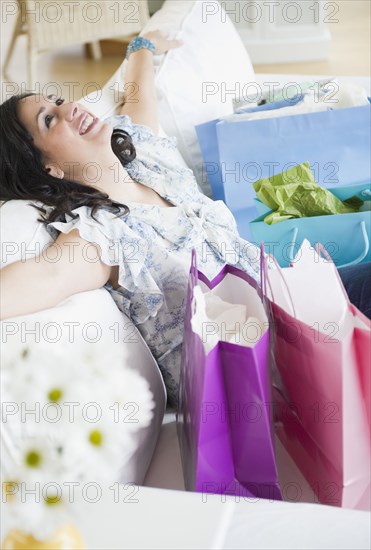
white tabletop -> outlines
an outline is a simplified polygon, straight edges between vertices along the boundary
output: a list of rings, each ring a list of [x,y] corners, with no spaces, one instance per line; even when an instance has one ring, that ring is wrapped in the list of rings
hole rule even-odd
[[[291,503],[265,500],[236,502],[236,498],[133,486],[120,486],[120,502],[115,502],[115,492],[107,488],[98,502],[89,504],[78,496],[73,506],[72,520],[84,537],[88,549],[96,550],[137,549],[243,549],[307,549],[370,549],[370,517],[368,513],[312,504]]]

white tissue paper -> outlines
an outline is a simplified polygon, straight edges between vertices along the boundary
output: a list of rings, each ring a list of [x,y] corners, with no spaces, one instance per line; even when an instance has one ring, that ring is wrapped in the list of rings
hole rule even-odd
[[[334,84],[337,85],[337,89],[330,90],[324,95],[323,102],[335,100],[333,108],[338,109],[369,105],[369,102],[366,90],[361,86],[350,82],[340,83],[335,79]]]
[[[280,117],[332,110],[368,105],[369,103],[366,91],[363,87],[352,83],[339,83],[336,79],[329,82],[320,95],[316,89],[308,90],[304,96],[303,100],[295,105],[283,107],[277,109],[243,113],[237,113],[223,117],[223,120],[233,121],[254,120]]]
[[[220,341],[228,342],[248,347],[254,346],[260,339],[267,329],[263,322],[255,317],[248,317],[247,306],[239,304],[234,304],[224,301],[218,296],[210,292],[203,293],[200,287],[196,286],[194,289],[194,293],[192,305],[194,313],[191,320],[192,331],[199,335],[203,343],[206,355]]]

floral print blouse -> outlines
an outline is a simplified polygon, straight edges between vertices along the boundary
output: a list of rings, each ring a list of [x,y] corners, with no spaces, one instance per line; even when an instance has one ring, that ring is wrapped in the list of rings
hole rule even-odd
[[[78,228],[81,238],[100,245],[102,262],[112,266],[119,265],[119,288],[115,289],[108,283],[104,286],[110,293],[121,311],[133,321],[143,336],[159,366],[167,388],[169,405],[177,406],[186,296],[192,249],[196,249],[198,269],[210,279],[214,278],[226,263],[235,265],[259,280],[259,249],[239,236],[235,220],[223,201],[214,201],[202,194],[198,188],[193,172],[180,162],[176,138],[156,137],[149,127],[133,123],[128,115],[115,115],[106,120],[115,128],[121,128],[131,135],[137,154],[136,159],[124,166],[130,177],[136,181],[151,188],[174,206],[169,208],[127,201],[130,213],[121,217],[101,208],[95,215],[100,224],[91,217],[89,207],[78,207],[73,212],[79,216],[75,220],[66,215],[66,222],[56,222],[49,224],[48,229],[54,235],[56,230],[66,233]]]

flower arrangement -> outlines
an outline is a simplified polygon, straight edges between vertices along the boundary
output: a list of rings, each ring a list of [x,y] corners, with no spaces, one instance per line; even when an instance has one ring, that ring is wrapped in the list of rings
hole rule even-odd
[[[8,343],[2,346],[1,368],[3,452],[2,477],[3,502],[7,512],[7,526],[11,529],[18,529],[41,541],[49,537],[67,521],[71,483],[82,484],[87,482],[110,483],[120,481],[120,470],[136,448],[135,433],[149,424],[153,415],[154,401],[147,381],[134,370],[125,366],[125,347],[106,341],[96,342],[35,342],[31,344]]]

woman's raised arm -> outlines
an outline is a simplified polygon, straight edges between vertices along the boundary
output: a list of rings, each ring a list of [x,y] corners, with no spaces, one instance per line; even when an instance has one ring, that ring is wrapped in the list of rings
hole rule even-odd
[[[2,319],[29,314],[53,307],[66,298],[76,293],[100,288],[109,280],[112,267],[105,264],[100,260],[100,251],[98,246],[88,242],[80,237],[78,230],[74,230],[66,235],[61,233],[55,242],[47,248],[38,256],[25,261],[18,261],[3,268],[0,272],[1,285],[0,318]]]
[[[159,128],[157,100],[153,59],[153,53],[148,49],[143,48],[133,52],[129,55],[127,67],[125,75],[125,85],[124,90],[125,102],[119,114],[129,115],[134,123],[149,126],[153,131],[155,135],[158,135]],[[169,40],[164,37],[160,31],[153,31],[145,34],[143,37],[149,39],[155,45],[155,54],[162,54],[173,48],[181,46],[183,42],[180,40]]]

